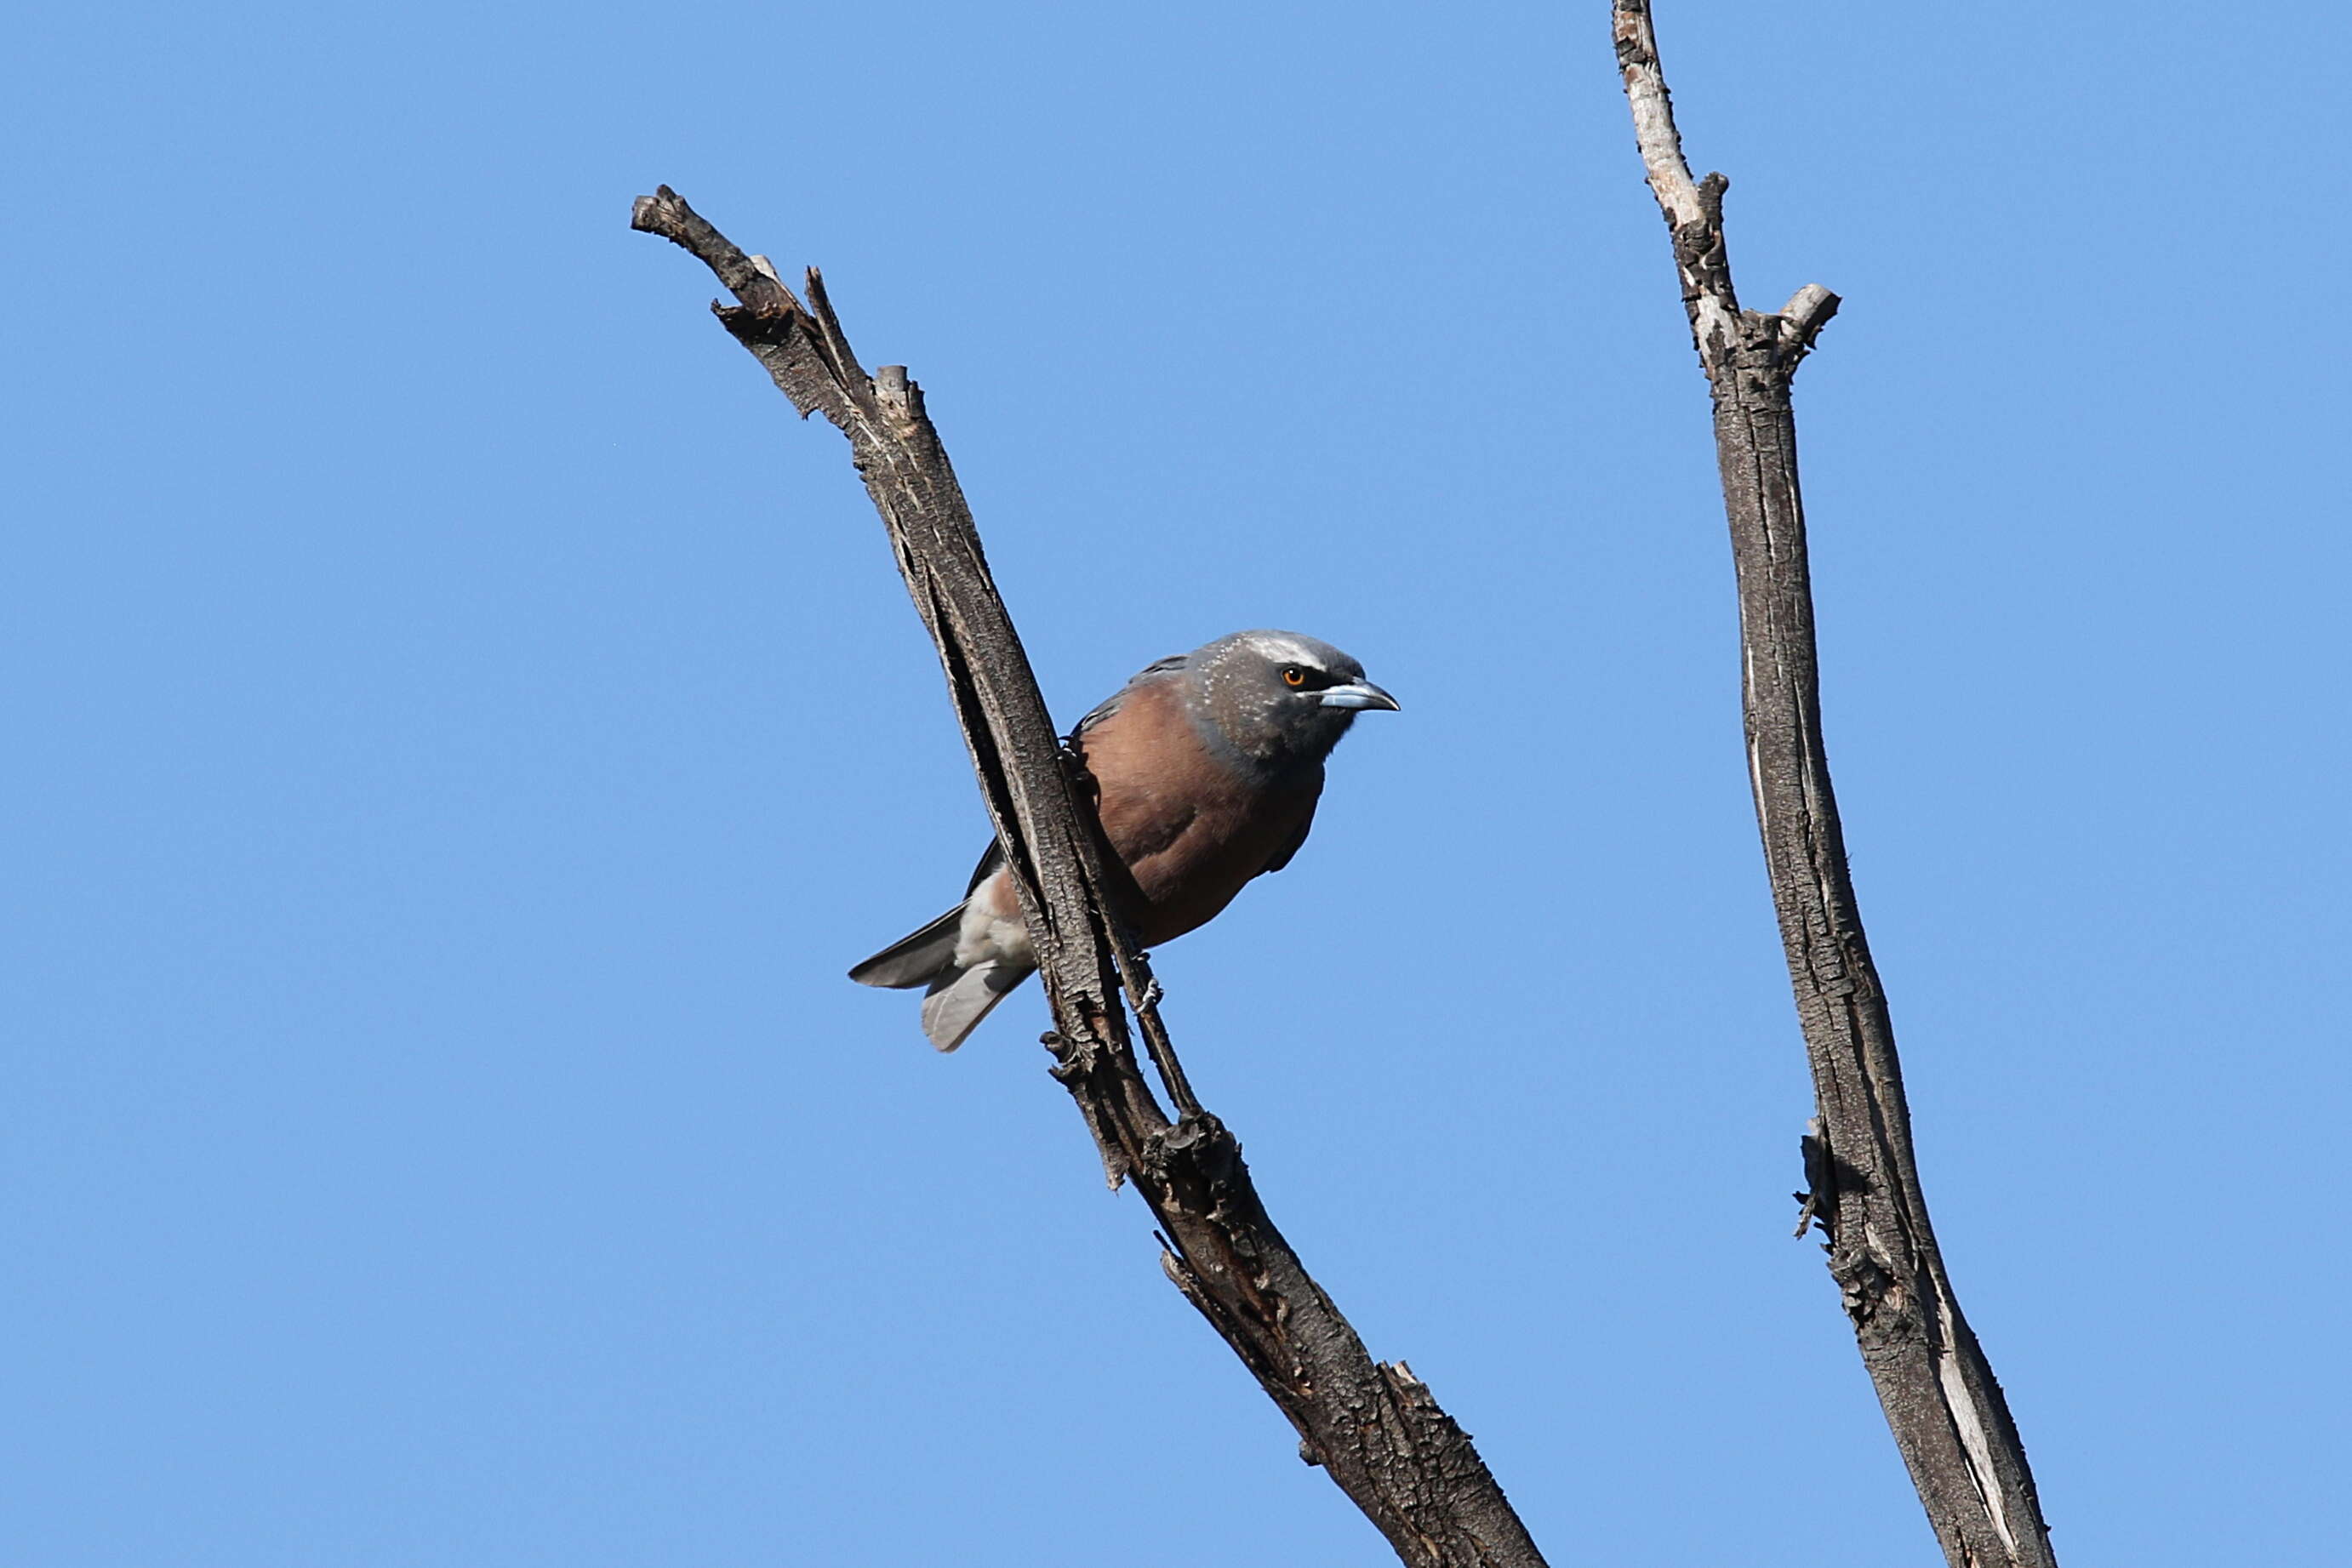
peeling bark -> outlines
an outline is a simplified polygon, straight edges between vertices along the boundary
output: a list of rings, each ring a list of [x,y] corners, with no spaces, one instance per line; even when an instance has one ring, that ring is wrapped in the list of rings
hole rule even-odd
[[[1798,1233],[1817,1223],[1828,1237],[1829,1266],[1894,1435],[1946,1556],[1952,1568],[2055,1568],[2032,1474],[2002,1392],[1956,1299],[1934,1236],[1913,1153],[1910,1123],[1890,1016],[1857,909],[1822,734],[1815,634],[1790,392],[1793,374],[1839,302],[1826,288],[1807,285],[1777,314],[1742,310],[1735,294],[1723,231],[1723,175],[1694,181],[1685,159],[1658,58],[1648,0],[1613,0],[1615,44],[1645,170],[1668,228],[1695,345],[1712,390],[1718,462],[1738,576],[1748,758],[1759,827],[1820,1110],[1802,1143],[1809,1184]]]

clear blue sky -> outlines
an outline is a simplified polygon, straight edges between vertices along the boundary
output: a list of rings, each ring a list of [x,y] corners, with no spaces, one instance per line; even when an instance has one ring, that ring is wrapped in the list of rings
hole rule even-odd
[[[1239,1130],[1273,1210],[1380,1356],[1407,1358],[1476,1437],[1555,1563],[1747,1568],[1934,1560],[1814,1244],[1789,1239],[1809,1093],[1740,763],[1731,592],[1702,387],[1614,77],[1605,5],[462,6],[41,6],[16,22],[4,430],[15,486],[4,669],[10,726],[0,1538],[26,1568],[1346,1563],[1388,1559],[1226,1352],[1160,1278],[1141,1206],[1107,1193],[1023,998],[950,1060],[924,1046],[909,999],[850,987],[843,968],[951,900],[985,831],[933,665],[837,435],[803,424],[704,313],[706,274],[625,224],[630,197],[667,180],[748,246],[824,267],[861,351],[924,382],[1057,714],[1070,719],[1141,664],[1243,625],[1295,626],[1355,652],[1406,709],[1359,726],[1298,862],[1160,957],[1171,1022],[1203,1097]],[[2013,1398],[2068,1568],[2340,1564],[2347,1421],[2347,521],[2340,329],[2347,38],[2341,6],[1661,5],[1661,36],[1696,163],[1727,170],[1738,277],[1759,306],[1818,280],[1848,301],[1799,382],[1832,745],[1865,912],[1893,994],[1933,1204],[1963,1298]]]

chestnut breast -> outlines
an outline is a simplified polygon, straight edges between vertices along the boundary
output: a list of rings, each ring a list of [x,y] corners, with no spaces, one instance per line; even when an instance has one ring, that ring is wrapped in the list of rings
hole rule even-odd
[[[1246,883],[1294,847],[1311,820],[1324,781],[1318,762],[1267,774],[1238,766],[1218,754],[1188,717],[1179,681],[1163,679],[1136,685],[1076,737],[1076,747],[1099,788],[1098,810],[1107,838],[1133,880],[1121,894],[1131,906],[1123,911],[1141,945],[1154,946],[1194,929],[1219,913]]]

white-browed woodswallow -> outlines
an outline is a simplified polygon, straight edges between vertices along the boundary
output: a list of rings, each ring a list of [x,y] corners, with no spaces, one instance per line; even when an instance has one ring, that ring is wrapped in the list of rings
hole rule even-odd
[[[1068,740],[1097,784],[1099,821],[1125,873],[1114,870],[1113,897],[1135,940],[1149,948],[1193,930],[1221,912],[1248,880],[1286,867],[1306,840],[1324,782],[1326,758],[1361,710],[1397,710],[1397,701],[1367,679],[1358,661],[1328,643],[1297,633],[1261,630],[1237,632],[1149,666],[1080,721]],[[891,988],[928,988],[921,1016],[926,1034],[941,1051],[957,1048],[995,1004],[1035,970],[1033,950],[999,852],[992,844],[960,905],[849,971],[858,983]]]

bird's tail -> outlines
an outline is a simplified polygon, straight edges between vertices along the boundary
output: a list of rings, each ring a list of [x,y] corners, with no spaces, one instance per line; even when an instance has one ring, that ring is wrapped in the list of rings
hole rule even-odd
[[[921,1011],[923,1029],[933,1044],[943,1052],[956,1050],[1000,1000],[1035,970],[1033,965],[990,958],[965,968],[955,962],[963,911],[961,905],[852,968],[848,977],[858,983],[887,988],[928,988]]]
[[[948,1052],[956,1050],[1000,1000],[1034,972],[1034,966],[991,958],[966,969],[951,967],[932,980],[921,1009],[921,1021],[927,1036],[938,1050]]]
[[[850,969],[848,977],[856,983],[887,988],[908,988],[930,982],[944,971],[952,971],[963,908],[961,904]]]

